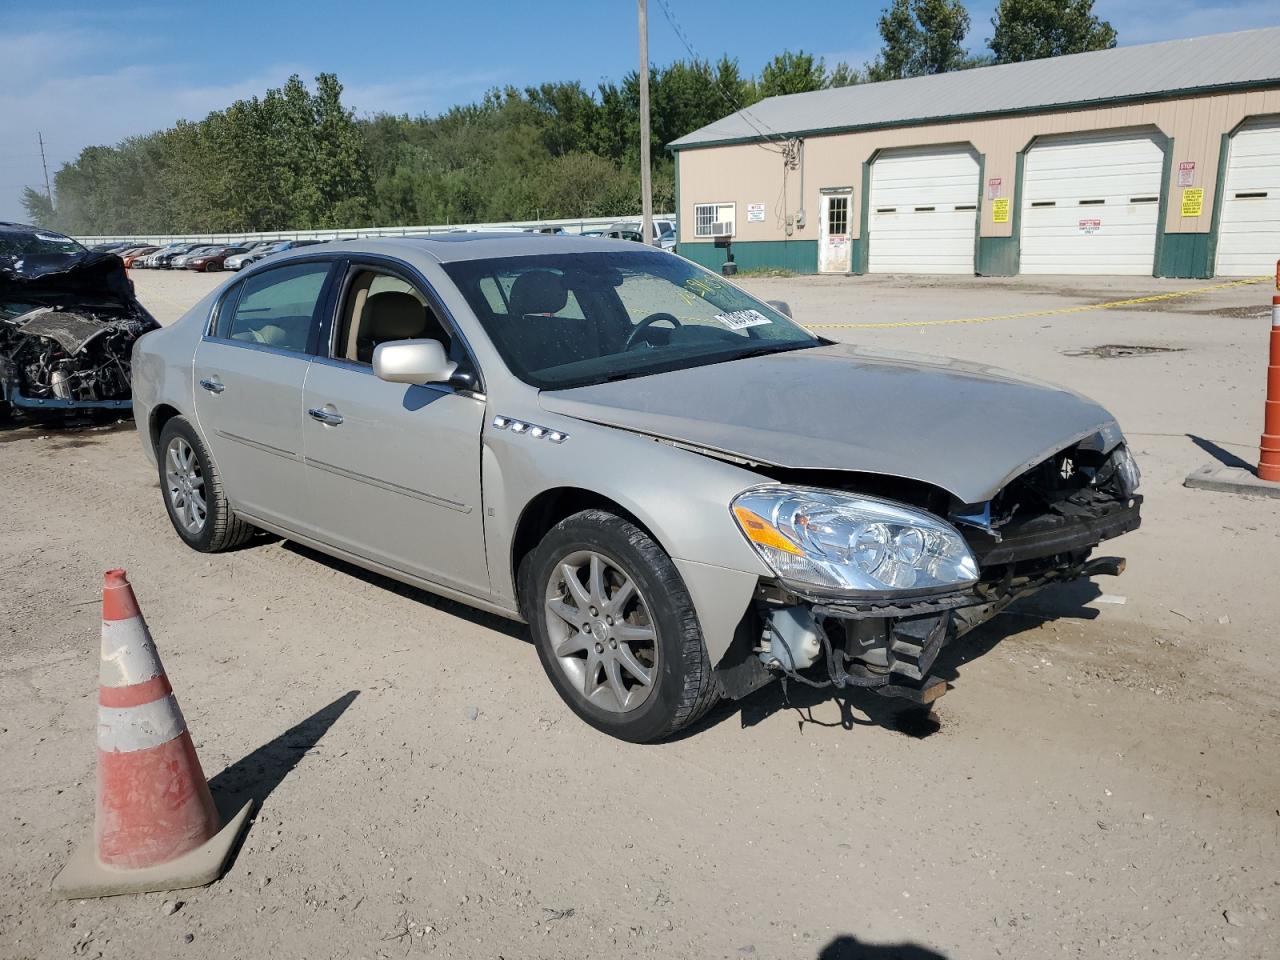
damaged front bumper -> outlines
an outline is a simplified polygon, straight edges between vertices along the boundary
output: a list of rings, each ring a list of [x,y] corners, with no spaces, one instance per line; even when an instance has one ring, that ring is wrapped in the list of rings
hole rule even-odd
[[[930,704],[950,689],[946,678],[934,672],[938,657],[947,644],[1001,613],[1008,605],[1049,585],[1099,575],[1119,576],[1126,568],[1123,557],[1089,557],[1098,543],[1139,527],[1141,497],[1134,496],[1094,515],[1073,517],[1071,522],[1006,540],[995,538],[974,545],[981,564],[982,580],[963,591],[907,601],[846,601],[817,596],[802,596],[776,583],[762,584],[757,598],[756,623],[760,625],[754,663],[728,677],[730,684],[755,676],[751,689],[778,675],[812,686],[857,687],[920,704]]]

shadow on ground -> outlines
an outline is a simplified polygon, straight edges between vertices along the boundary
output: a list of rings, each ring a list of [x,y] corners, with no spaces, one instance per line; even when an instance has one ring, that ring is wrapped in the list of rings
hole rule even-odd
[[[208,782],[219,808],[235,809],[251,798],[259,808],[294,768],[305,754],[314,747],[359,695],[359,690],[351,690],[226,768]]]
[[[873,944],[862,941],[851,935],[841,935],[830,942],[818,955],[817,960],[948,960],[944,955],[921,945],[909,943],[885,944]]]
[[[366,583],[431,608],[460,618],[509,636],[531,642],[527,628],[523,624],[476,609],[425,590],[364,569],[356,565],[289,540],[283,540],[283,548]]]
[[[1191,434],[1186,434],[1187,438],[1191,440],[1196,446],[1222,464],[1228,467],[1242,468],[1251,472],[1255,470],[1254,465],[1225,449],[1213,441]]]

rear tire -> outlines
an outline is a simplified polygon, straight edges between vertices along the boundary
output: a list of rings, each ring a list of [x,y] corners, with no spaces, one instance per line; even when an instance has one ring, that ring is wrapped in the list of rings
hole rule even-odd
[[[220,474],[199,435],[185,418],[175,415],[162,429],[157,448],[158,473],[166,510],[176,532],[187,545],[200,552],[212,553],[231,549],[244,543],[254,534],[254,528],[233,511],[224,493]]]
[[[697,721],[719,700],[720,690],[703,639],[691,597],[671,559],[648,534],[626,519],[595,509],[575,514],[558,523],[522,561],[519,573],[520,597],[544,670],[566,704],[587,723],[614,737],[639,744],[662,740]]]

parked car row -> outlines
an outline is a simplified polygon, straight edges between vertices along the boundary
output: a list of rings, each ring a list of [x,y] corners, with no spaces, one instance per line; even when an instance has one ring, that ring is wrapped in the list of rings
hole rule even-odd
[[[276,253],[323,242],[319,240],[267,240],[253,242],[209,244],[189,242],[173,243],[162,246],[125,243],[105,243],[91,248],[96,252],[114,253],[123,260],[126,268],[155,269],[187,269],[199,272],[216,271],[225,269],[234,271]]]
[[[90,248],[96,252],[111,252],[121,257],[127,268],[158,269],[188,269],[200,272],[226,270],[236,271],[267,256],[300,247],[325,242],[320,240],[264,240],[219,244],[187,242],[164,245],[137,245],[131,242],[117,242],[100,244]],[[643,233],[640,221],[618,221],[605,228],[583,229],[581,236],[620,239],[643,243]],[[651,245],[670,251],[676,247],[677,230],[675,220],[664,218],[653,220]],[[564,227],[547,225],[540,227],[503,227],[485,228],[485,232],[538,233],[558,235],[566,235]],[[453,232],[478,232],[469,228],[456,228]]]

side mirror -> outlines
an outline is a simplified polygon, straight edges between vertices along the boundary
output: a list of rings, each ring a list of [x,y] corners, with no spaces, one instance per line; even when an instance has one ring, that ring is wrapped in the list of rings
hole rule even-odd
[[[787,302],[778,300],[768,300],[767,304],[790,319],[794,319],[791,308]]]
[[[388,341],[376,346],[373,353],[373,371],[378,378],[390,382],[418,385],[447,382],[458,366],[449,360],[440,341],[431,339]]]

